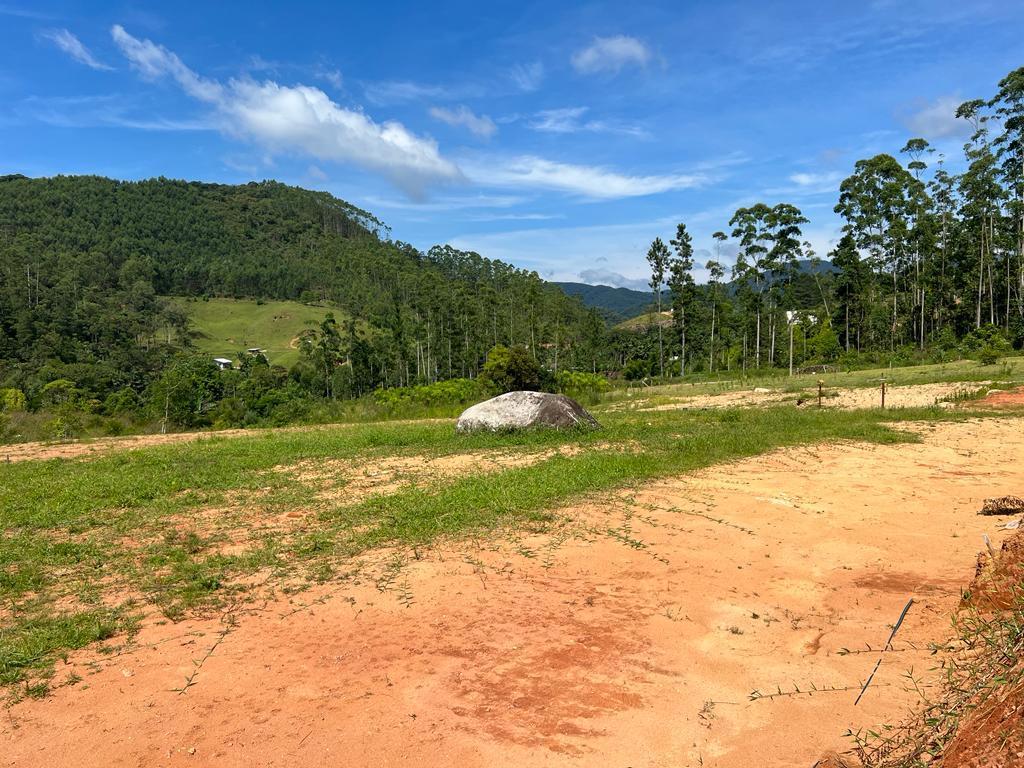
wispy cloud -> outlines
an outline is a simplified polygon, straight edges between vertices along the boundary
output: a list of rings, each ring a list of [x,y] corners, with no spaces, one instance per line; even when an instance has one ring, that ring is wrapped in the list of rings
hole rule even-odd
[[[363,85],[364,94],[367,100],[378,107],[419,101],[448,101],[479,96],[483,93],[474,85],[453,86],[405,81],[382,81]]]
[[[967,120],[956,118],[956,111],[964,100],[956,94],[941,96],[933,101],[915,105],[902,115],[902,122],[913,134],[931,140],[955,137],[964,137],[970,134],[971,127]]]
[[[511,208],[526,202],[527,198],[515,195],[496,195],[479,194],[475,195],[449,196],[435,198],[428,201],[404,200],[397,200],[372,196],[367,196],[364,202],[375,207],[401,210],[442,212],[447,211],[481,209],[504,209]]]
[[[798,172],[789,176],[789,180],[801,187],[815,187],[825,185],[836,185],[843,177],[841,173],[833,171],[833,172],[818,173]]]
[[[39,33],[40,37],[51,42],[57,47],[77,61],[93,69],[100,70],[109,70],[113,68],[96,59],[86,46],[69,30],[61,28],[45,30]]]
[[[526,154],[506,161],[467,167],[468,176],[482,184],[566,192],[592,199],[615,199],[650,195],[699,186],[707,180],[704,176],[696,174],[652,175],[627,175],[601,167],[558,162]]]
[[[494,121],[486,115],[476,115],[468,107],[461,105],[453,109],[435,106],[430,108],[429,112],[432,117],[449,125],[468,129],[473,134],[483,138],[489,138],[496,133],[497,127]]]
[[[340,90],[343,87],[344,79],[341,71],[335,68],[322,67],[318,67],[314,73],[316,77],[326,82],[336,89]]]
[[[461,180],[463,175],[455,164],[442,156],[435,141],[415,135],[398,122],[377,123],[362,112],[341,107],[318,88],[303,85],[283,86],[271,80],[231,79],[225,83],[199,75],[183,63],[177,55],[152,41],[135,38],[118,24],[111,31],[114,40],[133,67],[146,79],[154,80],[169,77],[189,96],[213,108],[220,119],[221,132],[255,141],[271,152],[296,152],[324,160],[350,163],[383,175],[411,195],[422,195],[428,185]]]
[[[6,16],[29,19],[40,21],[51,20],[55,18],[52,14],[31,9],[21,8],[4,4],[0,4],[0,16]]]
[[[609,37],[595,37],[590,45],[573,54],[571,62],[576,71],[583,74],[616,73],[628,65],[646,66],[652,56],[646,44],[634,37],[622,35]]]
[[[519,90],[526,93],[536,91],[539,87],[544,78],[545,72],[543,64],[539,61],[528,64],[517,64],[509,70],[508,75],[513,84]]]
[[[178,119],[163,117],[142,109],[120,94],[109,94],[96,96],[70,97],[30,97],[15,105],[12,110],[21,120],[36,121],[63,128],[81,128],[108,127],[155,131],[192,131],[215,130],[215,125],[206,120]]]
[[[601,285],[619,288],[626,288],[634,290],[649,291],[650,289],[648,282],[645,278],[629,278],[613,270],[598,268],[580,270],[578,276],[582,282],[594,285]]]
[[[622,223],[585,226],[542,226],[510,229],[505,231],[469,233],[455,236],[449,241],[454,247],[474,251],[530,269],[534,269],[555,280],[599,282],[626,287],[643,287],[648,277],[648,268],[644,256],[654,236],[671,237],[678,219],[666,218]],[[557,243],[557,259],[552,260],[552,243]]]
[[[589,107],[573,107],[538,111],[528,126],[537,131],[556,133],[573,133],[582,132],[609,133],[643,137],[649,136],[648,132],[640,126],[619,123],[602,120],[582,120],[583,116],[589,111]]]

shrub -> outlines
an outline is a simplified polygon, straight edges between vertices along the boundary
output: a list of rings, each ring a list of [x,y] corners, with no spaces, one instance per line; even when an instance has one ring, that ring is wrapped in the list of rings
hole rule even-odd
[[[453,379],[426,385],[375,390],[373,395],[374,403],[391,411],[410,404],[428,407],[463,404],[476,400],[485,395],[484,387],[480,382],[469,379]]]
[[[1000,328],[990,324],[986,324],[964,337],[961,343],[961,350],[964,356],[974,359],[983,365],[991,365],[1012,352],[1012,345]]]
[[[555,377],[558,391],[577,399],[587,398],[591,399],[608,390],[610,386],[608,380],[602,375],[584,372],[570,371],[560,371]]]
[[[623,367],[623,374],[624,378],[630,381],[636,381],[647,377],[650,373],[650,365],[648,361],[644,360],[631,360]]]
[[[813,358],[822,362],[827,362],[835,360],[838,357],[842,350],[837,337],[831,326],[826,324],[821,326],[820,330],[809,340],[809,346]]]
[[[497,394],[521,390],[538,390],[542,388],[543,372],[540,366],[525,347],[521,346],[506,347],[499,344],[490,350],[480,376],[481,382],[493,392]]]
[[[56,406],[73,403],[79,398],[82,393],[75,386],[74,382],[67,379],[56,379],[43,386],[40,392],[40,401],[43,406]]]
[[[25,395],[20,389],[12,388],[0,389],[0,413],[18,412],[27,410],[27,401]]]

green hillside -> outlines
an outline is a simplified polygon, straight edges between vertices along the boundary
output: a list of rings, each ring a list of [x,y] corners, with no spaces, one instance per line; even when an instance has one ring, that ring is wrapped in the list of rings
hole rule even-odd
[[[661,325],[665,327],[671,326],[672,322],[672,316],[670,311],[664,311],[660,315],[656,312],[649,312],[626,320],[616,325],[615,328],[624,330],[641,331],[653,326]]]
[[[555,282],[567,295],[578,297],[586,307],[597,309],[606,319],[614,322],[634,317],[641,313],[654,302],[654,294],[649,291],[640,291],[626,288],[570,282]]]
[[[187,351],[177,342],[186,336],[189,313],[201,334],[194,340],[200,350],[230,357],[247,345],[269,348],[273,362],[296,362],[289,345],[308,319],[320,319],[322,312],[302,305],[332,306],[355,325],[339,322],[319,351],[347,362],[343,372],[321,363],[292,377],[308,391],[330,397],[359,395],[375,388],[475,376],[494,345],[529,344],[542,364],[595,368],[603,326],[595,314],[532,272],[444,245],[424,252],[389,237],[389,229],[372,214],[333,196],[269,181],[230,186],[159,178],[131,183],[93,176],[63,176],[35,179],[0,175],[0,388],[20,388],[34,403],[56,398],[41,391],[51,381],[70,382],[81,401],[103,401],[115,391],[124,399],[154,402],[153,385]],[[167,297],[188,297],[197,301],[189,307]]]
[[[297,337],[303,330],[319,324],[328,312],[333,312],[339,321],[343,318],[337,309],[288,301],[260,301],[228,299],[194,300],[196,299],[173,299],[174,305],[187,315],[189,335],[196,348],[213,356],[234,358],[238,352],[253,347],[261,348],[272,365],[291,366],[299,360]]]

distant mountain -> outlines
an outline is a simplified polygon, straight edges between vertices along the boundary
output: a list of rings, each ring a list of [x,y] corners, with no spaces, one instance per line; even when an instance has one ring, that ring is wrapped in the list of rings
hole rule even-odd
[[[561,288],[567,295],[580,297],[585,306],[596,309],[608,320],[619,321],[636,316],[644,312],[654,300],[653,292],[635,290],[626,288],[570,282],[554,282],[553,284]]]
[[[625,288],[572,282],[552,282],[570,296],[578,296],[586,307],[595,309],[607,320],[614,324],[646,314],[655,300],[653,293]],[[815,265],[808,259],[797,261],[797,273],[798,291],[801,301],[814,301],[818,290],[808,278],[814,275],[826,276],[834,273],[838,270],[830,261],[822,260]],[[730,295],[735,292],[736,287],[734,282],[727,282],[726,290]]]

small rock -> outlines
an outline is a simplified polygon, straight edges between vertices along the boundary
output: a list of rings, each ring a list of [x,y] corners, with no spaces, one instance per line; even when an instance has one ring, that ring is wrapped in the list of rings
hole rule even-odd
[[[754,394],[764,394],[771,393],[772,389],[761,387],[757,387],[752,390]]]

